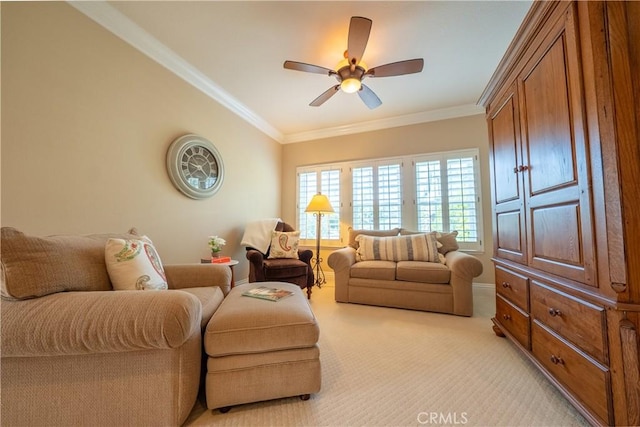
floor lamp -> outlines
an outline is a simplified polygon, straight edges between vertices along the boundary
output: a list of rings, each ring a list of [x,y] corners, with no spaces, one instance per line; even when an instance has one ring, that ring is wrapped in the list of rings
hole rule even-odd
[[[335,212],[327,196],[317,193],[311,200],[306,208],[305,212],[312,213],[316,216],[316,254],[313,268],[315,271],[314,275],[315,277],[314,285],[320,287],[326,282],[325,276],[321,266],[322,259],[320,255],[321,225],[321,217],[326,213],[333,213]]]

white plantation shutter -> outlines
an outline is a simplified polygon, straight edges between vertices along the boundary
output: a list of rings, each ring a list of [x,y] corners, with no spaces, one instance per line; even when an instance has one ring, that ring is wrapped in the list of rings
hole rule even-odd
[[[392,165],[386,165],[378,167],[378,200],[379,212],[378,229],[383,230],[387,230],[402,226],[402,185],[401,164],[394,164]]]
[[[434,161],[428,161],[416,162],[415,167],[416,199],[418,230],[427,232],[434,231],[443,231],[442,192],[442,185],[440,161],[436,160]]]
[[[353,214],[352,227],[355,229],[375,229],[374,212],[374,186],[373,167],[369,166],[367,167],[354,168],[352,172],[352,208]]]
[[[447,159],[448,200],[449,222],[448,230],[458,230],[457,240],[464,242],[472,242],[478,240],[477,226],[477,214],[476,209],[477,195],[475,182],[474,157],[466,157],[455,159]]]
[[[297,228],[300,232],[300,239],[315,239],[315,232],[316,222],[312,215],[306,214],[305,209],[312,198],[318,191],[318,186],[317,173],[315,172],[298,173],[298,224]]]
[[[352,168],[352,228],[357,229],[376,229],[385,230],[401,226],[402,216],[402,177],[401,164],[370,165],[362,166]]]
[[[321,222],[321,226],[322,230],[321,237],[324,240],[339,240],[340,236],[340,218],[339,214],[340,210],[340,170],[335,169],[329,170],[321,171],[321,193],[327,196],[336,214],[325,214]]]
[[[321,240],[339,240],[340,236],[340,229],[339,231],[340,219],[339,215],[340,209],[340,169],[327,169],[327,167],[319,167],[312,170],[307,169],[298,172],[298,221],[297,228],[300,232],[300,239],[310,239],[315,241],[316,237],[316,230],[317,222],[314,214],[305,212],[307,206],[314,195],[320,192],[328,197],[330,202],[336,214],[324,214],[321,223]]]

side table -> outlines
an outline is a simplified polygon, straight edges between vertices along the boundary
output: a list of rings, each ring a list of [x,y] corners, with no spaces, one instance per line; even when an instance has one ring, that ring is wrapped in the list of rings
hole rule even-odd
[[[238,264],[240,262],[237,260],[233,260],[233,259],[229,261],[221,263],[212,263],[210,258],[201,258],[201,263],[206,264],[211,264],[218,265],[227,266],[230,268],[231,272],[231,289],[233,289],[235,285],[234,268],[234,266]]]

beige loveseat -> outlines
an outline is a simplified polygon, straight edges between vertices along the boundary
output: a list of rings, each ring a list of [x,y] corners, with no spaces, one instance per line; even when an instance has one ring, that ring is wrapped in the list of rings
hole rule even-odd
[[[231,272],[227,267],[203,264],[163,266],[169,290],[114,291],[105,264],[105,243],[109,237],[132,238],[141,237],[134,235],[55,236],[43,238],[28,236],[14,229],[3,227],[1,231],[2,287],[1,318],[1,425],[84,426],[177,426],[183,423],[194,406],[201,381],[202,331],[230,288]]]
[[[416,243],[419,237],[415,237],[411,246],[410,236],[425,235],[398,228],[384,231],[350,230],[349,245],[331,253],[328,259],[328,264],[335,272],[335,301],[346,302],[447,313],[464,316],[472,316],[473,310],[472,280],[483,272],[482,264],[477,258],[457,250],[456,232],[434,234],[429,239],[427,254]],[[363,242],[369,243],[368,251]],[[383,251],[386,246],[390,251]]]

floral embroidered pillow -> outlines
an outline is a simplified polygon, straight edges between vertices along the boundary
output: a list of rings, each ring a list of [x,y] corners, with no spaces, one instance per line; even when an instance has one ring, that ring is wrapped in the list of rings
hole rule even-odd
[[[291,258],[298,259],[298,251],[300,231],[286,232],[272,231],[271,245],[269,251],[268,259],[285,258]]]
[[[114,290],[163,290],[168,288],[165,273],[160,258],[151,241],[145,235],[138,239],[124,239],[112,238],[107,241],[105,248],[105,260],[109,276]]]

